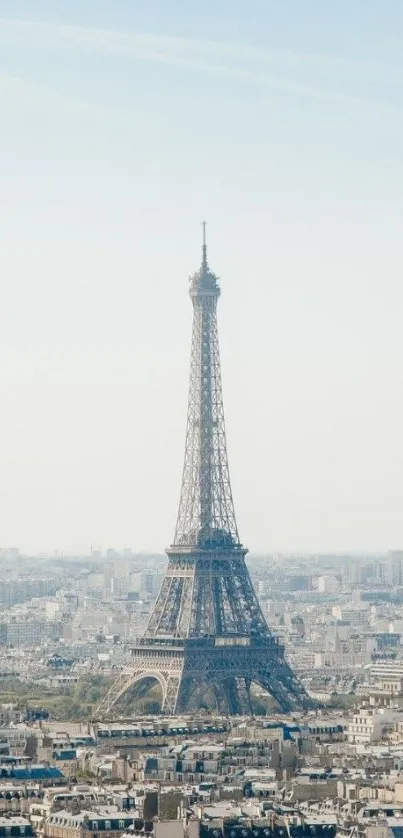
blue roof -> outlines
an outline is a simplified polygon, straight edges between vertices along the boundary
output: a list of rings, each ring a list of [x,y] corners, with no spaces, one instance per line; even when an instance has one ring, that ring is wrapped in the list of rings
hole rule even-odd
[[[156,758],[151,757],[146,760],[146,762],[145,771],[158,770],[158,759]]]
[[[10,777],[21,780],[59,779],[64,777],[63,773],[57,767],[49,766],[34,765],[26,768],[15,768],[10,773]]]

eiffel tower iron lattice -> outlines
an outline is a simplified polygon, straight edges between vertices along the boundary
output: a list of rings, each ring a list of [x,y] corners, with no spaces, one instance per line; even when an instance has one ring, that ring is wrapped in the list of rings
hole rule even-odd
[[[219,280],[208,266],[204,224],[201,268],[190,279],[190,295],[193,306],[193,324],[186,442],[181,493],[174,542],[167,551],[169,562],[161,588],[144,636],[132,651],[131,662],[122,672],[100,704],[97,714],[106,715],[128,689],[134,697],[145,693],[152,683],[159,682],[162,692],[162,710],[169,714],[186,711],[197,688],[209,686],[218,710],[233,714],[250,712],[250,688],[253,681],[269,692],[283,711],[314,706],[285,659],[283,648],[268,627],[256,596],[245,561],[247,551],[239,541],[228,467],[217,322],[217,302],[220,295]]]

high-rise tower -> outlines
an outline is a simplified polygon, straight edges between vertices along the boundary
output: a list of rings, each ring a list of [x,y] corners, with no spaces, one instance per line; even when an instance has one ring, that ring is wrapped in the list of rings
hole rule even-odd
[[[134,694],[142,694],[157,680],[162,688],[162,708],[166,713],[185,712],[198,688],[212,688],[218,709],[235,714],[250,711],[250,685],[254,681],[272,695],[282,710],[312,706],[309,698],[285,660],[283,648],[269,630],[256,597],[245,561],[247,551],[240,542],[235,516],[229,473],[226,444],[217,323],[217,302],[220,295],[219,280],[208,266],[204,224],[201,268],[190,279],[190,295],[193,306],[193,325],[186,443],[180,503],[173,545],[166,551],[170,561],[144,637],[132,651],[132,661],[119,677],[101,703],[99,713],[107,713],[124,692],[133,687]]]

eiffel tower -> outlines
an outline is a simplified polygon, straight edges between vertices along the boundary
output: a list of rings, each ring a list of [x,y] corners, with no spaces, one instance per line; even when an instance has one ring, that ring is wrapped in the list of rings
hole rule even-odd
[[[144,636],[133,650],[130,664],[123,670],[99,706],[98,716],[106,715],[128,689],[133,699],[145,694],[153,683],[159,682],[162,692],[162,711],[169,714],[186,712],[200,688],[211,695],[217,710],[232,714],[251,713],[250,687],[253,681],[269,693],[283,712],[311,707],[313,703],[285,660],[283,647],[268,628],[255,593],[245,561],[247,550],[240,542],[235,515],[227,456],[217,322],[217,302],[220,296],[219,280],[208,265],[204,223],[201,267],[189,280],[189,290],[193,308],[193,323],[186,444],[181,493],[174,542],[167,552],[169,564]]]

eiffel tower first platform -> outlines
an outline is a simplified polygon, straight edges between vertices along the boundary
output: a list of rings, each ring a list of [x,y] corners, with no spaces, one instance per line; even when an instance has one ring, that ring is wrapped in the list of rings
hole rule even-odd
[[[98,715],[105,716],[129,688],[134,699],[145,694],[153,683],[159,682],[162,692],[162,711],[168,714],[187,712],[197,694],[211,695],[217,710],[231,714],[251,713],[250,689],[252,681],[271,694],[282,711],[312,707],[313,703],[285,660],[283,648],[268,627],[258,602],[245,561],[247,551],[239,539],[230,482],[226,444],[217,323],[217,304],[220,294],[219,280],[208,266],[204,226],[201,268],[190,279],[190,295],[193,306],[193,325],[186,443],[181,493],[174,543],[167,551],[169,561],[167,570],[144,636],[132,651],[131,663],[122,672],[99,706]]]

